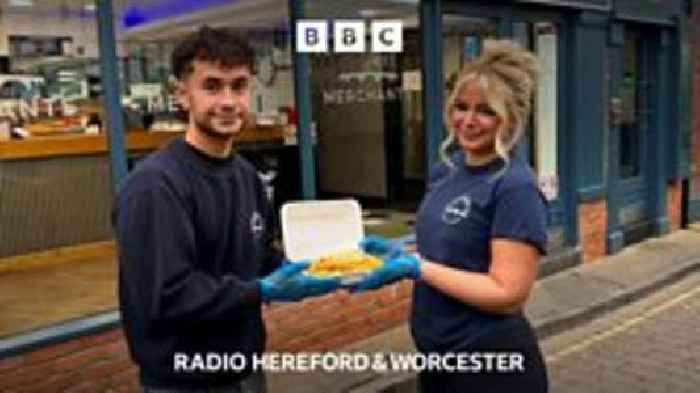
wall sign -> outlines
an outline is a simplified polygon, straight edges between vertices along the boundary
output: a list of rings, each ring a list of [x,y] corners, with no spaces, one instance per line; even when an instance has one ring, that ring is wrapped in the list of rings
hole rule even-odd
[[[323,105],[333,104],[337,105],[392,101],[397,101],[400,97],[400,87],[398,74],[389,72],[353,72],[338,75],[338,83],[335,85],[323,90]]]

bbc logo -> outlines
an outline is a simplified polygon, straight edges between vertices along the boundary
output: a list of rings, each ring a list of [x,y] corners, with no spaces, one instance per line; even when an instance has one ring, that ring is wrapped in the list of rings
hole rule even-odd
[[[334,30],[333,39],[333,51],[337,53],[361,53],[366,51],[366,26],[364,20],[334,20],[333,25]],[[299,20],[296,24],[296,36],[297,52],[308,53],[324,53],[329,51],[328,21],[323,20]],[[403,23],[399,20],[374,20],[370,22],[371,40],[371,51],[377,53],[397,53],[403,51]]]

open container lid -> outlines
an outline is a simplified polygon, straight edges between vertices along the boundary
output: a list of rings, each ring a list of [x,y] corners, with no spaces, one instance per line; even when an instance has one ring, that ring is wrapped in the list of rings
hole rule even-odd
[[[358,244],[364,236],[364,231],[361,218],[361,209],[359,203],[355,200],[326,200],[324,201],[307,201],[286,203],[281,210],[281,218],[284,249],[287,258],[293,261],[308,259],[314,259],[332,253],[359,249]]]

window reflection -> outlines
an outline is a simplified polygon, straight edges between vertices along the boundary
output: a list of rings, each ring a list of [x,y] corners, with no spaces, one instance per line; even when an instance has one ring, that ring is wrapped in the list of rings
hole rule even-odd
[[[449,15],[443,16],[443,70],[446,87],[448,91],[452,89],[458,71],[464,63],[476,57],[480,52],[484,40],[490,38],[497,38],[498,34],[498,25],[495,19]]]
[[[620,133],[620,174],[622,178],[634,177],[639,175],[640,165],[640,143],[641,133],[639,132],[640,124],[638,116],[638,107],[641,103],[639,87],[639,53],[638,36],[633,33],[628,33],[625,40],[623,64],[623,73],[621,87],[621,104],[622,114],[619,135]]]

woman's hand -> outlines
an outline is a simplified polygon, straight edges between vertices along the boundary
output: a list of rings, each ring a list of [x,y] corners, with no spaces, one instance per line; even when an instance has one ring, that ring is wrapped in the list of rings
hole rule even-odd
[[[416,251],[415,238],[415,234],[411,234],[395,239],[389,239],[376,235],[369,235],[362,239],[359,244],[360,249],[371,255],[386,258],[397,256],[402,253],[410,254]]]
[[[391,257],[401,252],[401,245],[381,236],[375,235],[368,235],[361,240],[359,244],[360,249],[371,255],[383,258]]]
[[[409,254],[404,254],[399,252],[396,256],[385,259],[383,265],[370,273],[363,279],[351,288],[351,292],[358,292],[370,289],[376,289],[405,278],[416,279],[420,276],[420,262],[418,258]]]

